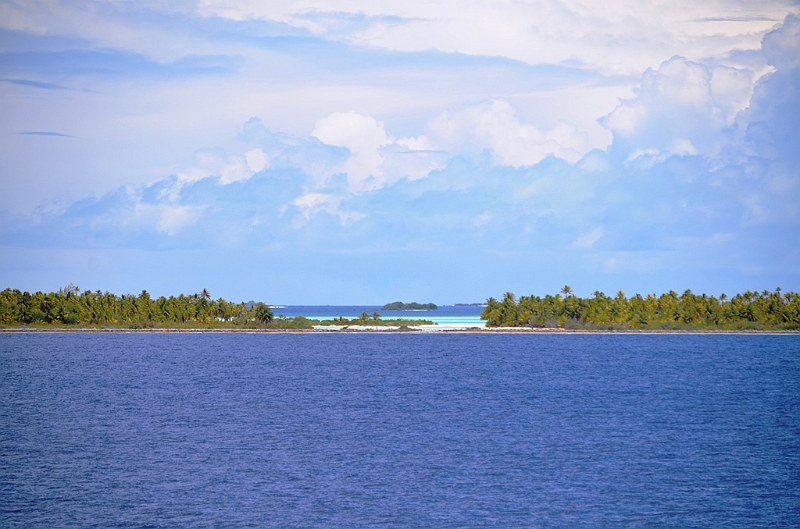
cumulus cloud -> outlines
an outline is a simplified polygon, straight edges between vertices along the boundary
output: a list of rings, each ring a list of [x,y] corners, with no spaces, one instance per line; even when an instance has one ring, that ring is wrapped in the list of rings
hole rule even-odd
[[[418,180],[426,177],[432,172],[444,168],[451,155],[445,152],[434,150],[417,150],[409,149],[399,143],[385,147],[380,151],[384,159],[382,167],[384,172],[383,185],[390,185],[404,178],[410,181]]]
[[[403,138],[397,141],[386,131],[384,123],[371,116],[350,112],[338,112],[318,121],[312,133],[314,137],[328,145],[344,147],[349,151],[349,155],[341,165],[341,170],[348,178],[348,191],[355,193],[373,191],[394,183],[403,178],[417,180],[426,176],[433,170],[441,169],[449,156],[447,153],[435,151],[434,146],[424,135],[414,138]]]
[[[435,146],[426,136],[422,135],[417,137],[408,137],[397,140],[397,144],[404,147],[412,151],[427,151],[436,150]]]
[[[647,70],[635,92],[636,97],[622,102],[614,111],[600,121],[615,134],[616,149],[622,147],[630,151],[629,160],[647,156],[661,160],[670,155],[684,156],[698,154],[714,158],[730,141],[730,127],[749,105],[757,79],[753,71],[725,66],[711,67],[676,56],[662,63],[657,70]]]
[[[393,142],[392,138],[387,134],[383,123],[368,115],[364,115],[353,112],[338,112],[318,121],[314,128],[312,135],[324,143],[347,148],[351,154],[345,163],[343,169],[347,175],[351,188],[356,191],[360,191],[377,188],[381,186],[384,174],[382,166],[384,159],[378,151],[381,147]]]
[[[162,211],[156,227],[157,231],[171,235],[177,235],[180,231],[196,222],[199,218],[200,212],[197,208],[189,206],[165,206]]]
[[[758,129],[762,129],[774,141],[790,141],[783,150],[785,154],[797,153],[797,149],[789,148],[791,143],[796,143],[797,125],[800,120],[800,98],[797,88],[800,77],[800,37],[800,18],[790,15],[781,27],[767,35],[764,40],[764,52],[771,66],[775,68],[774,72],[761,78],[756,86],[750,108],[741,116],[740,127],[755,126],[750,139],[758,141]]]
[[[765,35],[762,46],[763,52],[770,64],[781,70],[795,69],[800,67],[800,56],[797,52],[800,48],[800,18],[796,12],[787,16],[779,28]]]
[[[328,194],[318,193],[311,193],[307,193],[295,199],[292,204],[300,210],[306,221],[310,220],[313,216],[319,213],[325,213],[339,218],[342,223],[363,219],[364,215],[360,213],[343,211],[340,206],[344,198]]]
[[[531,284],[547,272],[585,277],[604,268],[625,278],[632,271],[653,280],[683,265],[673,278],[683,282],[686,269],[743,269],[751,265],[796,278],[800,258],[795,250],[799,221],[798,133],[798,19],[789,16],[782,27],[765,37],[763,56],[753,61],[678,55],[644,72],[635,91],[602,121],[614,135],[610,148],[593,150],[583,131],[566,120],[540,118],[531,99],[466,94],[454,99],[426,99],[426,109],[405,120],[370,106],[336,101],[308,111],[312,115],[292,133],[269,131],[259,119],[248,120],[238,137],[220,139],[225,148],[199,150],[193,163],[171,177],[86,199],[23,223],[2,222],[0,243],[36,246],[91,244],[152,249],[156,247],[205,248],[215,256],[220,248],[282,248],[282,255],[348,250],[360,257],[417,249],[440,269],[501,269],[502,281]],[[275,127],[274,111],[259,98],[242,102],[239,123],[255,112]],[[451,252],[453,258],[432,259],[433,252]],[[464,267],[463,262],[484,259],[478,266]],[[558,262],[556,256],[570,254],[574,258]]]
[[[253,173],[257,173],[263,170],[269,163],[269,159],[268,157],[261,148],[256,148],[245,153],[245,159],[248,167]]]
[[[228,184],[249,179],[256,172],[249,163],[257,164],[262,162],[261,170],[266,164],[266,158],[263,154],[259,155],[257,151],[249,151],[246,156],[236,155],[229,155],[220,149],[202,149],[195,153],[195,159],[192,165],[177,173],[180,182],[191,182],[211,177],[218,177],[222,184]]]
[[[661,64],[658,70],[647,70],[643,76],[640,86],[636,91],[636,98],[624,102],[608,116],[604,120],[604,124],[620,137],[630,137],[648,134],[654,137],[667,136],[653,134],[656,128],[660,131],[664,131],[663,124],[668,127],[667,133],[679,128],[693,128],[701,118],[713,118],[717,129],[721,123],[715,118],[710,86],[711,74],[705,66],[677,56]]]
[[[496,163],[516,167],[535,165],[550,155],[575,163],[591,149],[588,134],[578,130],[572,125],[562,122],[552,129],[545,132],[530,124],[521,123],[512,105],[507,100],[498,99],[452,112],[444,112],[426,125],[426,140],[441,149],[451,153],[475,158],[484,150],[490,151]]]
[[[710,83],[710,90],[714,101],[720,110],[727,124],[732,124],[737,114],[748,107],[752,96],[756,78],[756,73],[747,69],[719,66],[712,71]]]
[[[640,169],[650,168],[659,163],[663,162],[672,156],[692,156],[698,154],[696,149],[689,140],[683,139],[677,139],[664,151],[655,148],[643,149],[637,149],[631,152],[625,160],[625,164]]]
[[[252,218],[265,219],[256,226],[289,220],[300,229],[319,215],[330,215],[345,224],[382,215],[377,204],[392,203],[393,185],[406,178],[404,193],[418,197],[433,190],[458,190],[466,199],[452,215],[469,226],[485,229],[509,223],[503,202],[520,216],[577,215],[580,225],[599,226],[575,238],[574,227],[562,229],[562,246],[589,250],[612,230],[613,221],[589,215],[591,200],[622,193],[653,202],[674,199],[675,173],[709,183],[709,161],[723,151],[737,151],[714,166],[729,182],[715,176],[714,193],[725,189],[742,210],[736,221],[764,225],[788,218],[787,198],[797,193],[797,174],[785,162],[781,169],[766,163],[780,156],[762,156],[769,148],[784,153],[789,152],[792,112],[797,112],[797,97],[791,92],[796,75],[790,66],[797,23],[791,16],[782,28],[766,37],[776,72],[761,78],[752,70],[673,57],[643,74],[634,98],[623,101],[602,123],[614,132],[614,143],[607,153],[592,150],[586,134],[563,122],[546,129],[521,119],[511,102],[500,98],[442,113],[428,121],[421,134],[396,139],[383,121],[363,112],[335,112],[317,120],[310,138],[270,132],[257,117],[246,122],[238,139],[244,147],[234,153],[221,149],[199,150],[193,164],[170,180],[150,187],[142,200],[157,207],[158,217],[152,224],[155,232],[173,237],[183,235],[187,226],[203,225],[212,211],[234,209],[233,202],[212,208],[218,191],[237,181],[249,190],[245,197],[258,204],[245,213],[247,229],[253,229]],[[581,180],[588,174],[615,175],[622,182],[634,169],[646,177],[664,178],[662,196],[653,199],[643,190],[599,189],[604,177],[592,182]],[[515,171],[513,180],[503,179],[503,187],[486,175],[481,167]],[[766,174],[758,186],[746,187],[742,175]],[[733,163],[754,153],[762,157],[746,166]],[[444,195],[430,203],[441,209],[453,196]],[[534,220],[519,233],[537,233]],[[685,215],[662,205],[664,216]],[[742,137],[754,148],[743,153]],[[701,202],[707,190],[695,189]],[[493,163],[483,164],[486,153]],[[681,159],[698,159],[678,165]],[[716,201],[709,211],[721,206]]]
[[[452,156],[462,156],[477,159],[487,150],[496,164],[514,167],[533,166],[549,155],[575,163],[591,150],[591,142],[587,133],[566,122],[560,122],[550,130],[542,131],[532,124],[524,123],[518,119],[514,107],[506,100],[497,99],[451,112],[444,112],[427,123],[423,135],[396,140],[387,130],[384,123],[369,115],[352,112],[336,112],[318,121],[311,135],[326,145],[343,147],[349,152],[338,169],[347,176],[348,191],[354,193],[374,191],[406,178],[412,181],[424,178],[434,171],[443,169]],[[333,174],[328,174],[316,183],[323,187]]]

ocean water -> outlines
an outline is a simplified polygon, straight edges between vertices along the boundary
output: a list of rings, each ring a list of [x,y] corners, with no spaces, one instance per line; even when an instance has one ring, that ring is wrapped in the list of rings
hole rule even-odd
[[[484,326],[487,321],[479,319],[484,307],[472,305],[473,306],[439,306],[436,310],[390,311],[381,310],[381,306],[287,306],[277,307],[273,309],[275,316],[283,315],[287,317],[304,316],[310,319],[323,320],[330,320],[340,317],[351,319],[357,318],[364,312],[371,315],[375,312],[379,313],[383,319],[425,319],[440,325],[446,325],[451,324]]]
[[[558,335],[228,334],[31,334],[0,335],[0,527],[172,527],[177,526],[386,527],[800,527],[800,336],[640,335]]]

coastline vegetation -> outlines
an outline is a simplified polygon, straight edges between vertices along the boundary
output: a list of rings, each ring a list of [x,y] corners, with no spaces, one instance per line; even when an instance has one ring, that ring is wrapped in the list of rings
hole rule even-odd
[[[404,327],[420,325],[432,325],[433,321],[418,319],[382,319],[379,313],[362,313],[358,318],[348,319],[342,317],[327,321],[319,321],[300,316],[292,317],[274,316],[270,306],[263,303],[232,303],[221,298],[214,301],[206,288],[197,294],[152,298],[146,290],[137,295],[115,295],[108,292],[81,290],[72,284],[56,292],[48,293],[39,292],[31,293],[8,288],[0,292],[0,326],[99,328],[145,329],[258,329],[293,330],[312,329],[315,325],[330,326],[391,326]]]
[[[800,330],[800,294],[793,292],[783,293],[779,287],[772,292],[766,290],[762,292],[748,291],[730,298],[724,294],[718,296],[696,295],[690,289],[679,295],[673,291],[657,296],[653,294],[628,297],[621,290],[614,298],[597,291],[589,298],[576,297],[568,285],[555,295],[517,297],[508,291],[501,300],[489,298],[481,317],[487,320],[487,327],[512,327],[557,328],[575,330]]]
[[[371,316],[366,312],[362,312],[358,318],[348,319],[341,316],[331,320],[325,320],[317,322],[318,325],[327,326],[391,326],[404,327],[424,325],[434,325],[433,321],[421,319],[407,319],[403,318],[389,319],[384,320],[378,312],[374,312]]]
[[[62,326],[96,328],[126,328],[131,329],[162,328],[272,328],[277,326],[271,308],[263,303],[232,303],[221,298],[214,301],[206,288],[196,294],[153,298],[144,290],[138,295],[116,295],[108,292],[81,290],[72,284],[56,292],[46,293],[40,292],[30,293],[8,288],[0,292],[0,326]]]
[[[696,330],[768,331],[773,330],[800,330],[800,294],[793,292],[783,293],[780,288],[764,292],[747,291],[729,298],[724,294],[718,296],[696,295],[690,289],[679,295],[673,291],[657,296],[653,294],[628,297],[621,291],[612,297],[596,291],[591,298],[576,297],[568,285],[555,295],[517,297],[508,291],[501,300],[489,298],[481,315],[488,327],[521,327],[575,330],[660,330],[673,331]],[[0,327],[159,329],[259,329],[296,330],[311,329],[315,326],[388,326],[404,328],[422,325],[433,325],[432,321],[421,319],[383,319],[377,311],[370,315],[364,311],[358,318],[340,318],[319,321],[300,316],[294,317],[274,316],[270,306],[263,303],[232,303],[221,298],[214,301],[206,288],[196,294],[152,298],[145,290],[138,295],[120,295],[99,291],[82,291],[72,284],[54,293],[24,292],[8,288],[0,292]]]
[[[386,304],[380,310],[392,310],[396,311],[401,310],[437,310],[438,308],[437,304],[431,303],[422,304],[416,302],[406,303],[399,301]]]

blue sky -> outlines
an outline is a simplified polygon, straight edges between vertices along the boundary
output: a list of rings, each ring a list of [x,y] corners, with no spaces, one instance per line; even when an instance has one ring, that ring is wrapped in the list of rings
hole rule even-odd
[[[0,1],[0,287],[50,291],[72,282],[84,289],[168,295],[209,289],[214,297],[286,304],[380,304],[395,300],[447,303],[482,301],[510,290],[520,295],[554,293],[567,283],[580,295],[693,290],[713,294],[769,289],[800,290],[800,3],[784,1],[657,2],[485,1],[366,2],[357,0],[149,2],[52,2]]]

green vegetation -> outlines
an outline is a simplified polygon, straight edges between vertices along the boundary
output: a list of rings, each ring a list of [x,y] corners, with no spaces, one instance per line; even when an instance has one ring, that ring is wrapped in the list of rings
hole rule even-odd
[[[409,303],[405,303],[400,301],[389,303],[383,306],[380,310],[435,310],[438,308],[436,304],[432,303],[422,304],[414,302]]]
[[[283,330],[305,330],[312,329],[314,325],[318,325],[320,323],[314,320],[310,320],[303,316],[287,317],[280,315],[271,322],[267,328]]]
[[[729,298],[724,294],[718,297],[694,294],[689,289],[681,295],[671,291],[658,297],[653,293],[644,297],[638,294],[629,298],[621,290],[613,298],[597,291],[592,298],[576,298],[570,286],[565,286],[558,295],[524,296],[517,301],[513,293],[507,292],[501,301],[490,297],[481,317],[487,320],[487,326],[529,327],[600,330],[656,329],[673,330],[800,330],[800,293],[782,293],[779,287],[773,292],[746,292]]]
[[[99,291],[82,291],[72,284],[54,293],[30,292],[8,289],[0,291],[0,326],[59,326],[138,328],[272,328],[276,326],[271,308],[262,302],[249,305],[243,303],[235,304],[222,299],[213,300],[205,288],[198,294],[153,298],[145,290],[138,295],[116,295]]]
[[[312,329],[314,325],[359,326],[390,326],[433,325],[429,320],[393,319],[383,320],[377,311],[371,315],[365,312],[357,318],[349,320],[341,317],[332,321],[315,321],[302,316],[292,317],[274,316],[270,307],[263,303],[232,303],[223,299],[213,300],[206,288],[196,294],[153,298],[145,291],[138,295],[116,295],[106,292],[81,291],[78,287],[70,285],[54,293],[36,292],[32,294],[14,289],[6,289],[0,292],[0,326],[65,327],[92,328],[157,329],[175,328],[236,329],[256,329],[297,330]]]
[[[374,312],[371,316],[367,312],[363,312],[358,318],[350,319],[341,317],[331,320],[318,321],[317,325],[330,326],[390,326],[405,327],[423,325],[433,325],[433,321],[420,319],[413,320],[409,319],[382,319],[380,313]]]
[[[680,295],[673,291],[665,294],[627,297],[621,290],[614,298],[597,291],[592,298],[577,298],[568,285],[558,295],[516,297],[510,291],[499,301],[490,297],[481,316],[489,327],[529,327],[598,330],[660,329],[665,330],[800,330],[800,294],[780,291],[746,292],[733,297],[696,295],[689,290]],[[223,299],[213,300],[206,288],[196,294],[153,298],[144,290],[137,296],[85,291],[70,285],[54,293],[31,293],[8,289],[0,291],[0,326],[111,328],[147,328],[272,329],[291,330],[310,329],[314,326],[394,326],[402,328],[419,325],[433,325],[432,321],[420,319],[383,319],[378,312],[361,314],[358,318],[317,321],[300,316],[274,318],[271,308],[263,303],[232,303]],[[397,302],[406,307],[424,307],[428,310],[437,305],[406,304]]]

